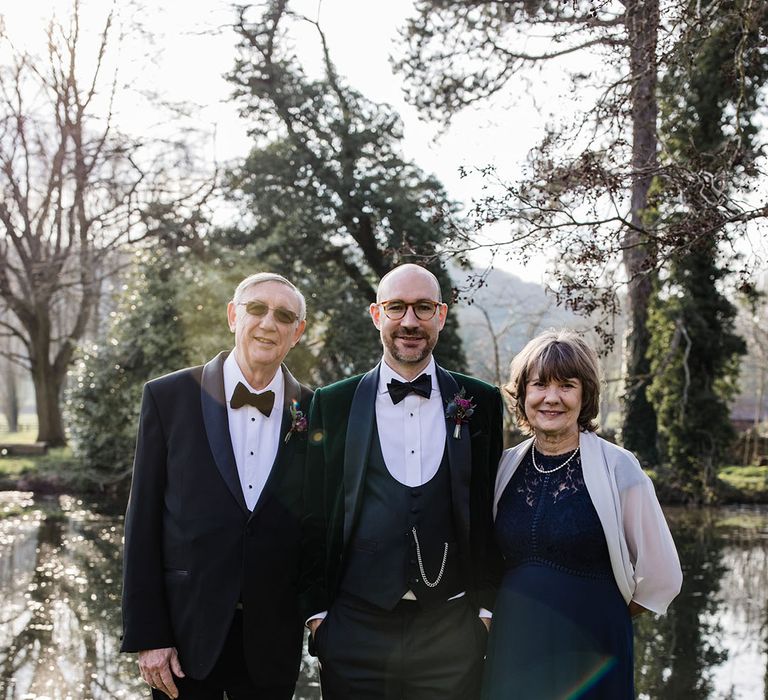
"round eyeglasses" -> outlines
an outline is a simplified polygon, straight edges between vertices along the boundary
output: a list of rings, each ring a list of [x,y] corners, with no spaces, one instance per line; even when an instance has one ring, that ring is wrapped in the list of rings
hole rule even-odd
[[[400,320],[405,317],[409,307],[413,309],[415,315],[419,320],[426,321],[432,319],[441,303],[430,300],[421,300],[411,303],[407,303],[401,300],[389,300],[378,303],[389,320]]]

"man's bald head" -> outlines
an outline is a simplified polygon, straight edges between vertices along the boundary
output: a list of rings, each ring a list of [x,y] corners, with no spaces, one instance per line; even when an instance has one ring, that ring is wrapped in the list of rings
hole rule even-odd
[[[428,270],[418,265],[410,263],[407,263],[394,268],[383,276],[380,281],[377,290],[377,295],[376,299],[377,303],[390,299],[389,290],[401,286],[399,282],[421,278],[431,280],[434,288],[433,300],[442,302],[442,296],[439,282],[435,275]]]

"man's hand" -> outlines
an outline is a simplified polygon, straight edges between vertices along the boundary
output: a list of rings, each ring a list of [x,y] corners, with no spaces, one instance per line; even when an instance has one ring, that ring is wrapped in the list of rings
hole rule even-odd
[[[152,687],[157,689],[174,699],[178,697],[178,691],[172,676],[185,677],[181,668],[176,649],[172,647],[146,650],[138,652],[138,662],[142,678]]]
[[[642,613],[647,612],[647,608],[646,608],[632,600],[628,605],[629,612],[632,618],[636,617]]]
[[[486,627],[486,631],[490,632],[491,622],[492,622],[492,618],[486,617],[480,617],[481,621],[483,622]]]
[[[324,618],[316,618],[308,621],[307,625],[312,635],[313,640],[317,630],[322,623]]]

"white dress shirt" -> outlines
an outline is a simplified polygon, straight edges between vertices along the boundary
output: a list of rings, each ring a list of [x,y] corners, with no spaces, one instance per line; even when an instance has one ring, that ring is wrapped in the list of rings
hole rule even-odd
[[[379,381],[375,406],[378,433],[384,461],[389,472],[398,482],[410,487],[419,486],[429,481],[436,474],[441,462],[446,442],[446,424],[443,405],[435,371],[435,363],[433,357],[422,373],[431,376],[432,386],[430,397],[426,398],[414,393],[409,394],[397,404],[393,404],[386,385],[393,379],[403,382],[407,381],[383,361],[380,366]]]
[[[225,360],[223,366],[224,386],[230,435],[241,486],[247,507],[251,510],[255,507],[268,478],[275,460],[279,446],[284,396],[284,380],[281,366],[267,387],[257,392],[246,380],[232,351]],[[237,409],[231,408],[230,402],[238,382],[242,382],[250,392],[261,393],[271,390],[275,395],[274,404],[270,416],[264,416],[258,409],[247,404]]]

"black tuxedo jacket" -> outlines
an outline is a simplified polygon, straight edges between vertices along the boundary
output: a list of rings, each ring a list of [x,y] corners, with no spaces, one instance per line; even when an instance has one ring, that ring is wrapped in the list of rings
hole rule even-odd
[[[379,366],[366,374],[348,379],[318,390],[314,395],[310,415],[304,522],[303,527],[302,606],[305,619],[318,612],[329,609],[336,595],[345,563],[346,549],[354,529],[364,493],[364,481],[375,420],[375,400],[379,379]],[[501,568],[500,559],[492,537],[492,500],[497,468],[502,450],[502,405],[499,389],[470,377],[444,370],[436,366],[438,384],[445,406],[463,387],[477,406],[473,415],[462,427],[460,439],[453,438],[455,423],[446,417],[447,446],[450,472],[452,506],[463,576],[473,603],[480,607],[492,609]],[[441,443],[434,448],[443,451]]]
[[[205,365],[179,371],[148,382],[144,389],[132,484],[125,522],[122,652],[176,646],[184,674],[199,680],[209,674],[220,653],[239,600],[243,606],[246,657],[252,677],[257,684],[289,684],[295,682],[299,668],[303,629],[298,604],[301,518],[306,432],[295,432],[284,442],[292,424],[289,408],[294,398],[307,416],[312,392],[297,382],[284,366],[285,403],[282,407],[281,442],[266,485],[252,513],[246,508],[229,434],[222,366],[227,353],[222,353]]]

